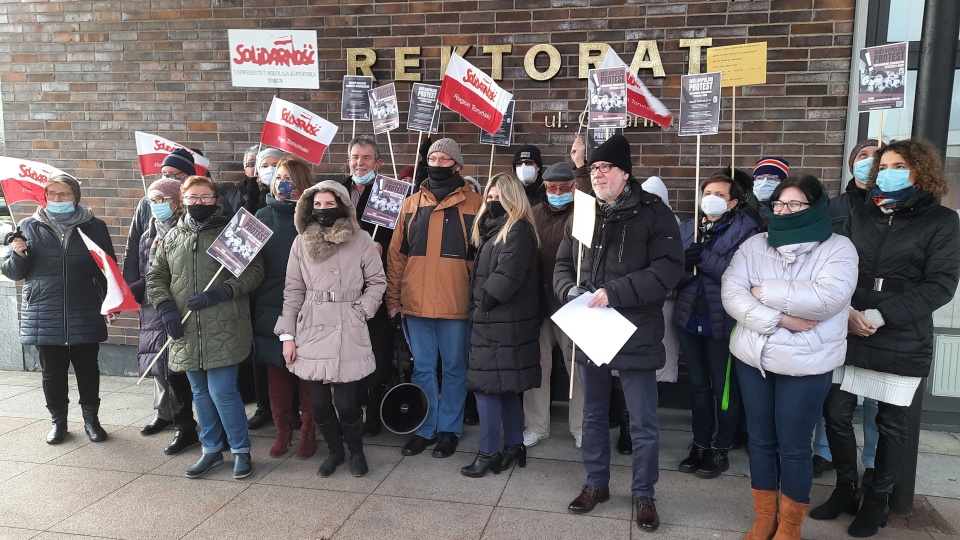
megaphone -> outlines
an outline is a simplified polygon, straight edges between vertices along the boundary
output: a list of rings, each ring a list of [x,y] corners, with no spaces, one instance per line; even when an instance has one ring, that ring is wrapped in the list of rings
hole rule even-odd
[[[425,422],[429,409],[429,403],[426,395],[423,390],[413,383],[402,383],[391,388],[383,397],[381,404],[381,419],[383,426],[392,432],[401,435],[412,433]]]

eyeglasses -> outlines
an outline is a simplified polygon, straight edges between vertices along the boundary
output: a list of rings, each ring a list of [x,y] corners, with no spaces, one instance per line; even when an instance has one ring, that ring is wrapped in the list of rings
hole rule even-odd
[[[545,183],[545,188],[547,193],[558,194],[563,194],[573,190],[574,186],[573,182],[568,183],[556,185],[549,185],[549,183]]]
[[[531,166],[535,166],[536,162],[532,160],[524,159],[516,162],[515,162],[514,166],[522,166],[526,165]]]
[[[452,158],[447,157],[445,158],[437,156],[430,156],[428,159],[428,165],[446,165],[451,164],[455,162]]]
[[[214,201],[218,198],[216,195],[205,194],[201,196],[191,195],[187,195],[183,197],[184,202],[188,204],[196,204],[197,202],[201,202],[207,204]]]
[[[761,174],[763,175],[758,175],[754,177],[755,181],[765,180],[769,180],[774,181],[779,183],[781,180],[779,176],[771,174]]]
[[[783,207],[787,207],[791,212],[797,212],[801,210],[805,207],[810,205],[810,203],[803,202],[799,201],[790,201],[786,202],[778,201],[771,201],[770,204],[774,211],[778,211],[783,209]]]
[[[156,204],[168,203],[172,201],[172,197],[161,196],[157,196],[149,199],[150,202]]]
[[[166,172],[168,173],[162,173],[161,178],[164,179],[170,179],[174,180],[181,181],[188,176],[187,174],[182,172],[178,174],[176,173],[172,173]]]
[[[63,202],[68,202],[74,200],[74,194],[71,192],[49,192],[49,191],[45,193],[45,196],[48,201]]]
[[[590,165],[589,168],[590,175],[598,171],[602,173],[606,173],[610,171],[614,166],[613,164],[609,163],[597,163],[599,164]]]
[[[244,165],[245,168],[250,168],[255,167],[256,163],[257,162],[248,162],[244,163]]]

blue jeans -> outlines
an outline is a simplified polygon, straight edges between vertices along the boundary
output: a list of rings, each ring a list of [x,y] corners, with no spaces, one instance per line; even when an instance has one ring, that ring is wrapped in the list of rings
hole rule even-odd
[[[191,385],[200,431],[200,440],[205,454],[222,451],[224,431],[232,454],[249,453],[251,446],[248,431],[246,414],[241,396],[237,384],[239,365],[233,365],[207,370],[186,372]]]
[[[808,504],[812,480],[812,456],[811,441],[814,428],[821,414],[824,401],[831,386],[832,373],[798,377],[776,374],[768,371],[765,378],[759,370],[738,360],[736,369],[743,395],[748,397],[744,402],[749,440],[751,483],[754,490],[779,491],[797,503]]]
[[[710,336],[702,336],[691,333],[679,328],[677,332],[680,346],[691,383],[692,428],[695,444],[701,448],[731,449],[739,418],[739,391],[732,364],[728,410],[722,410],[722,402],[725,384],[729,353],[729,339],[714,339]]]
[[[416,434],[429,439],[434,437],[440,432],[449,432],[461,436],[466,395],[466,374],[470,343],[470,322],[465,320],[437,319],[405,316],[409,343],[414,359],[412,382],[424,391],[429,403],[429,412],[423,424],[416,430]],[[439,386],[437,376],[438,354],[442,362],[442,394]]]
[[[879,435],[876,423],[878,408],[877,400],[864,398],[862,406],[863,420],[863,432],[864,442],[861,457],[861,462],[866,469],[874,469],[877,446]],[[817,425],[814,440],[814,454],[829,461],[833,461],[826,435],[825,422],[822,417]]]
[[[505,445],[516,445],[523,442],[524,417],[521,396],[517,393],[491,394],[475,392],[480,422],[480,434],[479,451],[488,454],[499,452],[501,448],[500,441],[501,425],[503,430]]]

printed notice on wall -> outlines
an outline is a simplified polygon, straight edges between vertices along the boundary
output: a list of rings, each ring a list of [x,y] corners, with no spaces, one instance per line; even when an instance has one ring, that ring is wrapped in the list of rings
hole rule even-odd
[[[232,86],[238,87],[319,89],[319,72],[316,52],[317,34],[315,30],[237,30],[229,29],[228,35]]]
[[[718,47],[707,48],[707,72],[722,72],[722,87],[735,87],[766,83],[767,61],[767,42],[760,42]]]

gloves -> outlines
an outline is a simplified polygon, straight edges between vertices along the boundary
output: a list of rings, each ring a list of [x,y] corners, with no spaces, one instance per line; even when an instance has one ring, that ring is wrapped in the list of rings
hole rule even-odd
[[[145,291],[145,284],[143,279],[137,281],[130,284],[129,287],[134,298],[138,303],[143,304],[143,302]]]
[[[223,301],[231,298],[230,294],[223,285],[219,285],[211,289],[194,295],[189,298],[187,302],[188,310],[195,311],[212,306]]]
[[[692,271],[693,267],[701,263],[702,252],[704,248],[704,244],[700,243],[693,243],[684,251],[685,267],[686,271]]]
[[[495,308],[500,302],[491,294],[484,290],[482,293],[480,304],[481,309],[488,312]]]
[[[157,310],[161,318],[164,328],[171,339],[177,340],[183,337],[184,333],[181,321],[181,315],[172,301],[168,300],[157,306]]]
[[[583,294],[591,292],[589,290],[583,287],[579,286],[574,286],[567,290],[566,297],[566,301],[569,302],[577,298]]]

